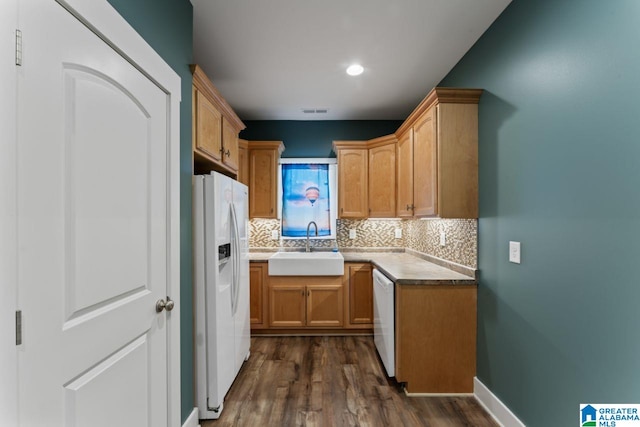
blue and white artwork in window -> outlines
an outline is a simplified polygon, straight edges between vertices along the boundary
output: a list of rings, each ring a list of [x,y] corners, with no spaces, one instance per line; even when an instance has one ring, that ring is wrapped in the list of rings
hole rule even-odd
[[[318,228],[318,236],[326,238],[332,236],[331,199],[329,177],[329,168],[327,164],[292,163],[281,165],[282,169],[282,236],[293,238],[306,236],[307,227],[310,221],[314,221]],[[310,231],[315,235],[313,226]]]

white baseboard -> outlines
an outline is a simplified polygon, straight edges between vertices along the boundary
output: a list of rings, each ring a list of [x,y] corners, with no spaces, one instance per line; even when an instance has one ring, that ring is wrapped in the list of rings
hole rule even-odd
[[[526,427],[511,411],[505,404],[501,401],[476,377],[474,377],[474,394],[481,405],[502,427]]]
[[[200,427],[199,422],[199,417],[198,408],[194,408],[189,416],[185,421],[182,427]]]

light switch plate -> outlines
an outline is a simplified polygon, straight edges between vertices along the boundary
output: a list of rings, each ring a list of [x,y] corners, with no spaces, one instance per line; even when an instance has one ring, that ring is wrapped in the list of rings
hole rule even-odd
[[[446,233],[443,231],[441,231],[440,234],[440,246],[445,246],[446,244]]]
[[[402,238],[402,229],[400,228],[395,228],[395,238],[398,239]]]
[[[351,239],[355,239],[356,237],[356,229],[350,229],[349,232],[349,238]]]
[[[279,233],[277,229],[271,231],[271,239],[274,240],[278,240],[279,238]]]
[[[510,262],[520,264],[521,262],[521,244],[520,242],[510,241],[509,244],[509,260]]]

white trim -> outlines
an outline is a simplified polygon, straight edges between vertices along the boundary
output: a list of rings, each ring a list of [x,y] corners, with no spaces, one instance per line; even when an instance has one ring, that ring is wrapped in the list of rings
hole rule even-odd
[[[526,427],[500,399],[496,396],[476,377],[474,377],[474,395],[482,407],[503,427]]]
[[[167,409],[168,425],[173,426],[180,425],[181,417],[180,344],[180,165],[180,120],[181,80],[179,76],[106,0],[55,0],[67,9],[161,88],[167,95],[167,101],[170,117],[167,134],[170,139],[168,151],[168,175],[169,229],[167,238],[168,252],[167,266],[168,294],[175,303],[175,309],[168,315],[167,332],[168,388],[169,392]]]
[[[175,72],[106,0],[55,0],[71,12],[113,47],[122,55],[159,85],[162,89],[180,102],[181,98],[180,78]]]
[[[2,380],[0,386],[0,425],[18,425],[18,399],[17,354],[18,348],[15,344],[15,313],[17,302],[17,185],[17,141],[16,137],[17,125],[16,107],[17,103],[17,68],[14,64],[15,52],[15,32],[18,27],[18,0],[1,0],[0,5],[0,70],[0,134],[0,376]]]
[[[329,204],[335,208],[330,209],[330,216],[331,234],[328,236],[308,236],[312,240],[335,240],[337,236],[338,186],[338,170],[337,159],[333,158],[282,158],[278,160],[277,173],[277,218],[280,223],[280,241],[285,240],[300,240],[307,239],[307,237],[296,237],[282,236],[282,219],[283,197],[282,168],[283,164],[328,164],[328,173],[330,192],[330,197]]]
[[[199,423],[198,414],[198,409],[197,407],[192,410],[192,411],[185,421],[182,425],[182,427],[200,427]]]

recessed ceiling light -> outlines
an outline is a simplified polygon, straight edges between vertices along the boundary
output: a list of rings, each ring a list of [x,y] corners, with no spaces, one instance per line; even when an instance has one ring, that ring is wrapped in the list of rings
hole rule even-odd
[[[348,67],[346,71],[348,75],[355,76],[359,75],[363,73],[364,69],[360,64],[353,64]]]

